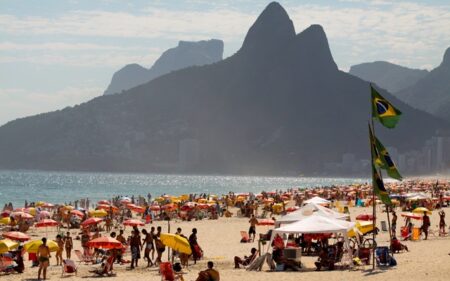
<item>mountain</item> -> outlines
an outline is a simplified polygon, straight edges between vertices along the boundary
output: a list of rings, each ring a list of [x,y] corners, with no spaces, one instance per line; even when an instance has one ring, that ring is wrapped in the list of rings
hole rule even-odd
[[[377,61],[375,62],[358,64],[351,67],[349,73],[364,80],[372,82],[392,93],[394,93],[413,85],[428,74],[428,70],[412,69],[384,61]]]
[[[333,59],[324,30],[318,25],[313,25],[297,35],[285,10],[277,2],[271,2],[248,31],[241,49],[234,55],[215,64],[191,67],[170,73],[117,95],[101,96],[81,105],[10,122],[0,128],[0,169],[31,169],[64,170],[209,173],[285,175],[299,174],[312,175],[323,171],[324,163],[340,161],[344,153],[352,152],[358,157],[369,157],[367,122],[370,114],[370,92],[369,83],[339,70]],[[380,88],[381,93],[403,112],[399,125],[393,130],[377,128],[377,135],[386,145],[398,147],[399,153],[421,148],[426,140],[439,129],[448,127],[447,123],[428,114],[410,107]]]
[[[442,63],[414,85],[396,93],[397,97],[410,105],[414,107],[428,112],[445,119],[450,122],[450,48],[448,48],[444,55]]]
[[[137,64],[131,64],[127,65],[115,73],[112,78],[111,82],[104,94],[107,95],[119,93],[150,81],[164,74],[191,66],[197,66],[215,63],[222,60],[223,56],[223,51],[224,45],[222,40],[212,39],[207,41],[190,42],[186,41],[180,41],[177,47],[169,49],[162,54],[149,70]]]

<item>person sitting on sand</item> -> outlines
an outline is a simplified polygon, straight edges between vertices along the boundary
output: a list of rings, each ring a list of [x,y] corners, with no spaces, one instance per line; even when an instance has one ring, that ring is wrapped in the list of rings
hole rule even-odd
[[[394,236],[393,237],[391,241],[391,250],[393,253],[397,253],[403,250],[409,251],[408,247],[400,242],[397,238],[398,237]]]
[[[235,267],[236,269],[240,268],[240,264],[245,266],[250,264],[255,258],[256,256],[257,250],[256,248],[252,248],[251,251],[251,255],[249,256],[244,256],[244,257],[242,260],[240,257],[236,256],[234,258]]]
[[[44,238],[42,238],[42,243],[39,247],[38,249],[37,256],[39,263],[38,276],[38,280],[41,280],[41,273],[42,271],[44,280],[46,279],[47,267],[49,266],[50,250],[46,243],[48,239]]]
[[[331,260],[329,258],[328,252],[326,248],[321,248],[320,252],[319,253],[319,257],[317,261],[315,263],[316,267],[316,271],[321,271],[319,270],[323,267],[327,267],[329,270],[333,270],[334,268],[334,262]]]
[[[208,261],[207,265],[208,267],[208,269],[199,272],[199,275],[196,281],[220,281],[220,275],[218,271],[213,268],[214,267],[214,263],[212,261]]]

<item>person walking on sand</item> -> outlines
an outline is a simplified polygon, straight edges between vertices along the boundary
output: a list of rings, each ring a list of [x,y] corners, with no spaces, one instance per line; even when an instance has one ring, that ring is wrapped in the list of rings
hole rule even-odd
[[[423,233],[424,231],[425,236],[424,240],[427,240],[428,236],[428,230],[431,224],[430,223],[430,219],[428,215],[424,212],[422,228]]]
[[[440,217],[439,227],[440,231],[439,230],[440,236],[445,236],[446,232],[445,231],[446,222],[445,224],[445,214],[444,210],[442,210],[438,213]]]
[[[253,215],[252,213],[251,218],[249,221],[250,225],[249,230],[249,238],[253,241],[255,240],[256,232],[256,225],[258,222],[257,218],[256,220],[254,213]],[[253,234],[253,239],[252,237]]]
[[[48,239],[44,238],[42,238],[42,245],[40,245],[38,249],[37,256],[39,263],[38,276],[38,280],[41,280],[41,272],[43,273],[43,277],[44,281],[46,279],[47,267],[49,266],[50,250],[46,243]]]
[[[191,249],[194,261],[194,264],[196,264],[196,261],[201,258],[200,253],[200,248],[198,244],[197,237],[197,229],[193,227],[191,235],[189,237],[189,242]]]
[[[145,246],[144,255],[144,260],[147,259],[148,265],[147,263],[147,267],[149,267],[153,265],[153,262],[149,255],[151,250],[153,250],[154,247],[152,234],[147,232],[145,228],[144,230],[143,228],[142,233],[142,234],[146,236],[143,238],[143,242]]]

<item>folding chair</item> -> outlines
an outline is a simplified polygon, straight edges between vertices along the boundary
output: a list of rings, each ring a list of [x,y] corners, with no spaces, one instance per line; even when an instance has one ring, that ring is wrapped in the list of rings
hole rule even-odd
[[[76,276],[77,274],[77,267],[74,261],[69,259],[64,259],[63,262],[62,271],[62,275],[63,277],[66,272],[68,274],[75,273]]]
[[[92,256],[87,256],[83,254],[82,254],[80,250],[74,250],[75,253],[78,258],[80,263],[83,262],[87,264],[93,262],[94,262],[94,257]]]

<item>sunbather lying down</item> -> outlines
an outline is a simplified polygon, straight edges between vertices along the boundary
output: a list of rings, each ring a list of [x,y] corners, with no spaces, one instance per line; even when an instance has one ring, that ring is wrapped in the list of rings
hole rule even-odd
[[[107,275],[113,275],[112,268],[114,260],[114,256],[110,255],[112,256],[104,256],[104,258],[99,268],[90,271],[91,273],[95,273],[102,276],[106,274]]]

